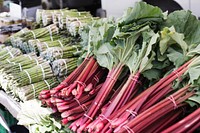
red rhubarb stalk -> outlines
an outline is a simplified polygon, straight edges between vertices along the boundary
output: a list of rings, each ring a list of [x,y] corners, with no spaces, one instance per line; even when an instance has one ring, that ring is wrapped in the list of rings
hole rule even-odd
[[[182,132],[187,132],[185,131],[189,130],[194,126],[200,122],[200,108],[198,108],[198,109],[183,119],[170,127],[163,131],[161,132],[163,133],[167,133],[171,132],[169,133]]]

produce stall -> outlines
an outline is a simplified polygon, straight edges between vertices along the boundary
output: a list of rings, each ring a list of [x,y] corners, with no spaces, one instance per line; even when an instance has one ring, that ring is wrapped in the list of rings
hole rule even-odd
[[[0,93],[0,102],[19,120],[18,124],[26,126],[30,132],[37,133],[56,133],[75,132],[79,133],[83,132],[108,133],[172,133],[182,132],[184,133],[199,132],[200,122],[200,82],[200,37],[200,21],[189,11],[182,10],[173,12],[168,14],[157,7],[141,2],[137,2],[134,7],[128,8],[121,17],[116,19],[110,18],[102,18],[94,17],[88,12],[83,11],[81,12],[74,9],[46,10],[38,9],[36,15],[36,29],[31,29],[25,28],[14,34],[7,39],[4,44],[0,44],[0,83],[2,90]]]

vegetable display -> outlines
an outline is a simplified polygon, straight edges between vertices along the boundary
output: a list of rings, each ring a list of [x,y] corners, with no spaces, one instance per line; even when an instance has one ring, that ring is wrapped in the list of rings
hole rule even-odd
[[[191,14],[190,12],[182,11],[173,12],[167,16],[157,7],[152,6],[142,2],[138,2],[134,8],[129,8],[122,17],[116,22],[108,20],[98,20],[84,29],[86,33],[82,32],[83,41],[81,43],[86,44],[86,56],[82,64],[59,85],[50,91],[45,90],[40,93],[40,99],[48,106],[52,108],[55,112],[59,112],[62,118],[61,122],[64,124],[71,123],[69,127],[72,131],[79,132],[147,132],[150,128],[150,131],[160,132],[167,128],[178,120],[177,117],[184,113],[181,108],[188,108],[188,102],[193,110],[195,105],[200,101],[193,97],[199,97],[198,80],[200,76],[198,72],[199,58],[199,49],[198,40],[195,40],[193,36],[184,34],[188,32],[186,27],[179,27],[172,22],[176,24],[174,16],[183,16],[180,19],[186,20],[185,24],[189,23],[187,19],[191,19],[196,23],[200,23]],[[104,80],[99,85],[95,86],[86,80],[93,78],[100,79],[103,75]],[[105,72],[107,67],[108,73],[100,76],[98,74],[99,70],[93,66],[96,61]],[[194,31],[193,34],[195,37],[199,30],[191,27]],[[160,122],[164,122],[168,121],[163,125],[158,126]],[[95,95],[91,95],[91,90],[95,90]],[[89,99],[84,97],[89,94]],[[92,71],[88,72],[89,68]],[[82,68],[84,65],[86,69]],[[95,70],[93,74],[89,75]]]
[[[25,29],[15,34],[6,41],[9,46],[4,45],[0,46],[0,84],[4,90],[18,100],[23,101],[22,110],[19,114],[19,124],[30,126],[30,130],[34,132],[75,132],[79,133],[83,132],[96,133],[144,133],[153,132],[157,133],[180,132],[193,132],[199,129],[200,81],[200,21],[189,11],[182,10],[173,12],[169,14],[163,13],[161,9],[157,7],[149,5],[144,2],[137,2],[133,8],[128,8],[122,17],[116,20],[109,18],[93,18],[89,12],[81,12],[72,9],[50,10],[38,10],[36,19],[37,23],[46,27],[33,30]],[[31,104],[39,109],[34,110],[30,110]],[[40,102],[36,101],[26,101],[33,99],[40,99]],[[57,79],[63,79],[60,83]]]

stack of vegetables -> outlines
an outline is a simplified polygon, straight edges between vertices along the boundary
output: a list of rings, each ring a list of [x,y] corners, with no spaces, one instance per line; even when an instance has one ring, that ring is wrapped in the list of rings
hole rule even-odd
[[[50,66],[48,62],[44,61],[41,57],[38,57],[34,54],[33,53],[26,55],[26,54],[18,56],[13,58],[9,58],[5,60],[0,62],[1,76],[1,85],[4,90],[8,93],[14,96],[14,97],[24,101],[25,100],[36,98],[41,90],[48,89],[49,87],[49,89],[57,85],[58,83],[57,79],[54,76]]]
[[[73,72],[77,66],[77,59],[78,61],[77,57],[73,57],[75,58],[61,59],[59,59],[52,62],[52,68],[55,76],[62,77],[67,75]]]
[[[76,10],[70,10],[64,9],[62,10],[38,10],[37,14],[37,21],[43,23],[46,27],[41,28],[32,30],[25,28],[17,33],[8,38],[5,43],[12,46],[6,47],[6,49],[10,49],[10,52],[5,50],[2,44],[2,54],[1,71],[1,85],[4,90],[18,100],[22,100],[23,101],[35,98],[37,98],[40,91],[46,89],[50,89],[54,87],[58,84],[60,80],[64,78],[72,72],[77,66],[78,59],[82,52],[83,51],[82,46],[80,43],[81,38],[79,34],[81,33],[83,28],[94,19],[89,12],[79,12]],[[62,22],[66,20],[66,16],[68,20],[69,18],[68,23],[61,23],[69,26],[68,30],[62,30],[57,27],[58,20],[62,21]],[[82,20],[84,24],[80,24]],[[70,30],[71,27],[74,30]],[[20,54],[24,53],[24,55]],[[15,58],[15,56],[19,56]],[[78,24],[75,23],[78,22]]]
[[[42,25],[45,26],[52,24],[52,23],[57,24],[58,24],[58,17],[60,14],[64,14],[66,12],[70,14],[72,12],[78,12],[78,11],[74,9],[70,10],[66,9],[54,10],[49,10],[37,9],[36,14],[36,21],[37,23]]]
[[[191,119],[185,118],[184,124],[188,126],[184,128],[179,127],[181,124],[172,125],[177,122],[185,112],[184,110],[194,111],[200,105],[200,96],[199,81],[200,77],[199,62],[200,57],[199,54],[200,43],[199,34],[200,22],[188,11],[177,11],[167,15],[162,12],[159,8],[147,4],[143,2],[138,2],[134,8],[129,8],[122,17],[116,22],[105,19],[98,20],[88,26],[82,34],[83,42],[86,46],[85,58],[79,67],[72,72],[61,84],[51,90],[42,90],[39,97],[43,103],[50,107],[61,116],[63,124],[71,123],[69,128],[76,132],[126,132],[163,132],[171,131],[176,128],[177,132],[186,131],[194,131],[199,125],[200,119],[194,117],[198,115],[198,110],[191,114]],[[193,128],[194,123],[196,124]]]
[[[25,53],[30,53],[32,48],[29,47],[34,47],[34,43],[28,43],[28,40],[33,39],[39,39],[36,41],[50,41],[50,40],[52,41],[61,37],[58,34],[59,30],[56,25],[50,25],[47,27],[41,28],[33,30],[22,30],[17,33],[9,38],[6,42],[6,43],[10,41],[13,47],[15,47],[19,48]]]
[[[59,59],[65,59],[73,57],[77,57],[79,56],[81,52],[81,48],[83,48],[79,45],[71,45],[73,46],[57,47],[53,47],[49,48],[45,51],[41,53],[41,56],[45,59],[50,60],[48,61],[53,61]]]
[[[92,22],[94,20],[99,18],[92,17],[90,13],[88,12],[78,12],[78,11],[73,9],[71,10],[66,9],[56,10],[44,10],[38,9],[36,15],[36,20],[38,24],[42,23],[44,27],[45,26],[46,26],[53,23],[59,25],[59,28],[63,29],[67,29],[71,34],[71,35],[76,36],[81,28],[86,25]]]
[[[64,65],[63,66],[63,62],[58,64],[54,64],[55,71],[57,71],[57,75],[54,75],[54,74],[48,62],[44,61],[41,57],[21,55],[15,58],[7,60],[1,64],[1,72],[0,77],[1,81],[0,83],[3,89],[9,94],[14,97],[17,101],[20,100],[25,101],[31,99],[37,98],[39,94],[39,92],[46,89],[50,89],[54,87],[59,84],[57,77],[62,77],[67,75],[76,68],[76,66],[77,60],[74,60],[74,61],[70,59],[66,60],[66,64]]]
[[[3,61],[9,58],[13,58],[18,56],[22,54],[22,53],[19,49],[8,46],[5,47],[5,45],[2,45],[0,48],[1,49],[0,54],[0,60]]]

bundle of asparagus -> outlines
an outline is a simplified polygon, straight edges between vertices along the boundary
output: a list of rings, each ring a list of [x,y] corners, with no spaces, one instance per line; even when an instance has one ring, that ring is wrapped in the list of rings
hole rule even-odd
[[[61,16],[65,14],[68,14],[68,16],[72,16],[70,15],[74,12],[78,12],[78,10],[76,9],[71,9],[69,10],[57,10],[52,13],[53,22],[54,24],[58,24],[59,22],[58,23],[59,19],[58,21],[59,16]]]
[[[68,38],[63,38],[53,41],[39,42],[37,42],[37,47],[40,53],[46,50],[51,47],[63,47],[70,44],[71,43],[71,39],[73,38],[69,37],[66,37]]]
[[[39,24],[43,24],[41,25],[46,26],[53,23],[56,24],[58,24],[58,20],[59,22],[58,18],[61,17],[61,18],[64,17],[62,18],[71,17],[80,17],[78,16],[83,15],[87,16],[89,15],[91,16],[89,12],[87,12],[87,14],[81,12],[77,12],[79,11],[75,9],[67,9],[51,10],[46,10],[38,9],[36,13],[36,22]]]
[[[10,59],[5,60],[4,62],[0,63],[0,69],[3,69],[4,72],[8,74],[16,74],[23,70],[28,69],[40,64],[44,63],[44,60],[40,57],[38,57],[33,53],[29,54],[26,54]]]
[[[65,46],[61,48],[62,47],[51,47],[49,48],[45,51],[41,53],[41,56],[46,59],[52,61],[59,59],[64,59],[74,57],[80,56],[79,55],[81,52],[81,46],[79,45],[68,45],[70,46]]]
[[[10,58],[5,60],[1,62],[0,63],[0,84],[3,89],[8,93],[12,92],[13,88],[14,88],[18,85],[17,81],[16,81],[14,76],[19,74],[22,70],[25,70],[33,67],[44,62],[44,61],[41,57],[37,57],[34,53],[26,55],[21,55],[17,57],[13,58]]]
[[[20,87],[23,86],[38,82],[46,79],[54,77],[53,73],[50,66],[48,62],[43,62],[45,63],[40,64],[29,69],[24,70],[22,71],[18,74],[14,76],[14,80],[16,80],[18,84],[16,85]]]
[[[22,54],[22,53],[19,49],[11,47],[12,46],[8,46],[6,47],[2,48],[0,52],[0,62],[1,62],[6,59],[11,58],[13,58]],[[1,46],[3,47],[3,45]]]
[[[59,30],[57,26],[55,24],[51,24],[53,25],[50,25],[46,27],[33,30],[29,30],[31,31],[25,33],[24,35],[23,33],[23,38],[30,39],[34,38],[35,39],[43,37],[48,35],[52,36],[54,34],[58,34],[58,30]]]
[[[17,37],[11,37],[11,41],[13,46],[16,47],[20,48],[21,49],[26,52],[28,46],[26,46],[28,41],[28,40],[33,39],[37,39],[46,38],[41,40],[53,40],[58,38],[60,36],[56,36],[58,35],[58,30],[59,30],[57,26],[53,24],[51,25],[50,25],[46,27],[33,30],[29,30],[21,34],[17,35]],[[14,36],[16,36],[15,33]]]
[[[58,15],[58,20],[59,28],[64,29],[62,28],[66,28],[64,27],[66,24],[66,19],[71,19],[69,18],[77,19],[77,20],[81,18],[85,18],[92,17],[90,13],[88,12],[70,12],[70,15],[68,12],[64,12],[62,15]]]
[[[61,38],[61,35],[55,35],[51,36],[45,36],[41,38],[37,39],[32,39],[27,42],[24,42],[20,49],[22,49],[27,53],[33,52],[37,54],[39,54],[38,44],[42,43],[43,42],[50,42],[55,40],[59,40],[57,39]]]
[[[46,89],[50,89],[58,85],[59,83],[57,79],[56,78],[53,78],[49,79],[42,81],[36,83],[21,87],[15,88],[15,90],[14,90],[16,94],[19,98],[20,100],[25,101],[33,99],[38,98],[39,94],[40,91],[41,93],[41,91]]]
[[[49,10],[37,9],[36,14],[36,21],[38,24],[42,24],[44,26],[48,26],[46,25],[52,24],[54,19],[56,20],[56,14],[61,14],[63,12],[68,11],[67,9],[53,10]]]
[[[83,26],[87,25],[93,21],[93,20],[97,20],[99,18],[95,17],[81,17],[83,18],[79,17],[81,18],[66,18],[66,27],[69,32],[72,36],[75,36],[79,33],[77,32],[83,28]]]
[[[54,73],[55,76],[61,77],[69,75],[77,66],[77,63],[78,59],[76,56],[75,58],[63,59],[59,59],[52,62],[52,69]]]
[[[12,41],[16,39],[14,38],[17,38],[21,36],[25,33],[29,31],[29,29],[27,28],[25,28],[21,30],[11,36],[6,39],[5,44],[12,44],[13,42]]]

